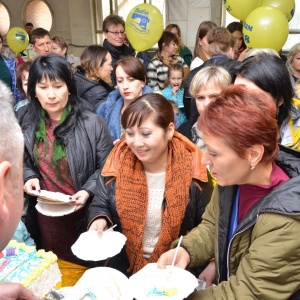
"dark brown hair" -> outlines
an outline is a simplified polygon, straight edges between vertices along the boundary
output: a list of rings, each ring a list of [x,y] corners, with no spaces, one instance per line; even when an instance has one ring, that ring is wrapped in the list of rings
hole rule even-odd
[[[159,52],[161,52],[163,48],[163,44],[168,45],[172,42],[174,41],[177,45],[179,45],[179,41],[175,34],[169,31],[164,31],[161,37],[158,42],[158,46]]]
[[[22,72],[25,71],[29,72],[32,61],[28,61],[22,64],[17,67],[16,72],[17,85],[18,89],[22,92],[23,96],[27,97],[24,90],[23,91],[22,80]]]
[[[151,116],[153,118],[153,122],[158,126],[167,131],[170,123],[174,123],[174,113],[172,105],[166,98],[159,94],[155,93],[148,93],[150,94],[145,94],[139,97],[131,103],[129,105],[125,110],[122,115],[121,120],[122,127],[126,129],[135,126],[135,125],[140,126],[142,122]]]
[[[129,57],[120,58],[122,59],[118,60],[114,67],[114,73],[116,73],[116,69],[120,66],[124,71],[126,74],[135,79],[141,81],[146,82],[146,72],[144,67],[140,60],[138,58],[131,56],[127,56]]]
[[[121,24],[125,29],[125,23],[122,17],[119,17],[121,16],[110,14],[112,15],[109,15],[104,19],[102,27],[103,32],[108,32],[110,26],[113,25],[117,25]]]
[[[35,45],[35,40],[37,39],[41,39],[48,35],[50,39],[51,39],[49,31],[45,30],[47,29],[41,28],[37,28],[33,30],[31,36],[31,44]]]
[[[278,138],[278,128],[276,118],[276,106],[272,98],[267,96],[264,92],[250,89],[242,85],[231,85],[223,90],[220,96],[214,101],[208,104],[199,117],[197,127],[201,128],[201,132],[210,134],[214,136],[224,138],[228,146],[234,150],[241,158],[245,158],[245,151],[250,147],[258,144],[264,146],[264,152],[261,162],[270,162],[275,160],[278,150],[277,140]]]
[[[81,65],[84,69],[86,73],[85,76],[90,79],[98,81],[100,79],[101,79],[105,81],[109,80],[106,78],[100,78],[99,74],[99,69],[106,61],[106,56],[108,52],[105,48],[99,45],[91,45],[87,47],[86,47],[82,53],[80,57]]]

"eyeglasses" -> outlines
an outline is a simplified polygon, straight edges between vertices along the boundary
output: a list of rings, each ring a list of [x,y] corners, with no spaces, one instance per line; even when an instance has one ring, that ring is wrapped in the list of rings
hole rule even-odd
[[[119,34],[123,36],[124,34],[125,36],[125,31],[108,31],[110,30],[106,31],[110,33],[114,36],[117,37]]]

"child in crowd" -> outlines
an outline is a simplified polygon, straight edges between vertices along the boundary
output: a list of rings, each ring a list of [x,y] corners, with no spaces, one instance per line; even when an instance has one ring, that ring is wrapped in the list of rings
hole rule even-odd
[[[24,223],[20,220],[17,227],[15,232],[11,240],[15,240],[20,243],[24,243],[28,246],[36,246],[34,241],[31,237]]]
[[[166,99],[174,101],[177,105],[179,110],[179,125],[186,121],[186,117],[184,112],[183,97],[183,88],[184,69],[182,65],[180,64],[175,64],[170,66],[168,72],[168,76],[169,86],[166,88],[162,90],[162,94]]]
[[[27,98],[27,87],[29,72],[31,61],[29,61],[17,67],[16,74],[17,79],[17,83],[18,89],[22,92],[23,98],[24,99],[20,101],[15,105],[14,110],[17,111],[18,111],[19,108],[29,103],[29,100]]]

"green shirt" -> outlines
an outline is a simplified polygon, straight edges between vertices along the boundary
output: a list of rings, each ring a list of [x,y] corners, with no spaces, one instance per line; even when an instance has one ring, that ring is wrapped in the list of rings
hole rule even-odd
[[[12,86],[12,78],[10,72],[3,59],[0,54],[0,80],[2,80],[11,90]]]

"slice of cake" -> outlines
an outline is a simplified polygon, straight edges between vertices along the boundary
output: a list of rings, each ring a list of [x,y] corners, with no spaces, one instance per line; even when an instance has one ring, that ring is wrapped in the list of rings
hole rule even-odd
[[[26,246],[25,243],[19,243],[13,240],[12,240],[2,252],[2,257],[0,260],[0,283],[9,282],[19,283],[21,284],[30,290],[37,296],[42,297],[48,293],[54,286],[61,281],[61,274],[57,262],[57,256],[52,252],[46,252],[43,250],[36,251],[34,247]]]

